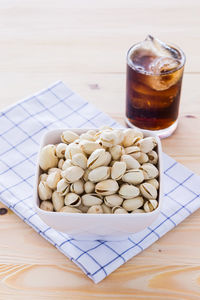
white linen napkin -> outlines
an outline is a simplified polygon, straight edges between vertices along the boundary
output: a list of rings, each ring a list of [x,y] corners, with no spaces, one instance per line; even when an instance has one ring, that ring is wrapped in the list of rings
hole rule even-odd
[[[44,132],[50,129],[57,128],[81,128],[98,127],[102,125],[108,125],[112,127],[122,127],[108,116],[96,109],[93,105],[86,102],[81,97],[74,93],[61,82],[57,83],[39,93],[32,96],[6,109],[0,113],[0,201],[16,213],[22,219],[31,226],[42,236],[50,242],[75,263],[96,283],[103,279],[128,260],[148,247],[166,233],[177,225],[197,209],[200,207],[200,177],[167,155],[163,153],[164,167],[164,204],[161,213],[154,223],[146,229],[129,237],[127,240],[118,242],[92,241],[78,241],[71,239],[65,234],[56,231],[48,226],[41,220],[33,209],[32,200],[36,157],[38,152],[40,139]]]

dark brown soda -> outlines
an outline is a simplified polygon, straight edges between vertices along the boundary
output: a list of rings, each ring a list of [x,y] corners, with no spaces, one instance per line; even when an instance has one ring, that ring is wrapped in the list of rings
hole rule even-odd
[[[178,116],[181,87],[183,71],[184,66],[178,69],[162,73],[158,75],[154,75],[149,73],[145,73],[144,70],[145,69],[148,70],[148,66],[155,57],[149,56],[142,56],[140,60],[139,64],[144,66],[143,70],[141,71],[133,66],[132,67],[127,64],[126,110],[126,115],[129,121],[134,125],[142,129],[155,130],[159,130],[167,128],[173,124],[177,119]],[[130,60],[134,58],[130,58]]]

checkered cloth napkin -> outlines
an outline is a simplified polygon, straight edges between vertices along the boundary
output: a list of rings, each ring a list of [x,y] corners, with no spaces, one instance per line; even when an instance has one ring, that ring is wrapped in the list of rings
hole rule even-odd
[[[154,223],[146,229],[129,237],[127,240],[118,242],[92,241],[79,241],[71,239],[65,234],[56,231],[48,226],[41,220],[33,209],[32,200],[34,181],[35,163],[41,137],[47,130],[60,127],[72,128],[79,127],[81,128],[98,127],[102,125],[108,125],[112,127],[119,127],[121,126],[105,114],[97,110],[93,105],[89,104],[65,86],[62,82],[58,82],[47,89],[12,106],[1,112],[0,117],[0,201],[16,213],[22,219],[75,263],[96,283],[100,281],[128,260],[148,247],[166,233],[177,225],[197,209],[200,207],[200,177],[195,174],[165,154],[163,155],[164,165],[164,187],[165,191],[162,211]]]

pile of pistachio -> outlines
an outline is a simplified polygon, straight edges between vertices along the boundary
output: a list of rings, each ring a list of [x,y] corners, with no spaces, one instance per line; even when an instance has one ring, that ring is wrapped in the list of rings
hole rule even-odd
[[[39,180],[38,192],[40,200],[40,208],[47,211],[51,211],[71,213],[105,213],[109,214],[134,213],[147,213],[153,211],[158,205],[157,199],[158,195],[159,183],[157,179],[159,175],[157,164],[158,160],[157,147],[157,143],[155,137],[144,137],[142,132],[134,129],[114,129],[105,127],[98,130],[90,130],[80,135],[72,131],[67,130],[62,133],[60,143],[55,145],[51,144],[47,145],[42,148],[40,153],[39,164],[42,171]]]

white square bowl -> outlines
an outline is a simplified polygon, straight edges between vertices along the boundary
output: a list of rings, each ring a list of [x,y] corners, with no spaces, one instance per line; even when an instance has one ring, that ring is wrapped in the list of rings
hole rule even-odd
[[[39,208],[40,201],[38,195],[38,191],[39,177],[41,173],[41,170],[39,166],[39,153],[38,157],[36,169],[36,175],[34,191],[34,206],[36,211],[42,220],[48,225],[58,231],[66,233],[72,238],[79,240],[98,240],[117,241],[126,239],[132,234],[140,231],[150,226],[157,217],[160,211],[162,204],[162,162],[162,152],[160,139],[152,133],[148,133],[144,131],[144,137],[151,136],[156,137],[157,143],[159,178],[158,207],[153,211],[148,213],[128,214],[79,214],[59,212],[51,212],[45,211]],[[40,146],[39,152],[44,145],[59,143],[61,134],[66,128],[64,129],[57,129],[49,131],[43,136]],[[69,129],[80,135],[90,129]]]

